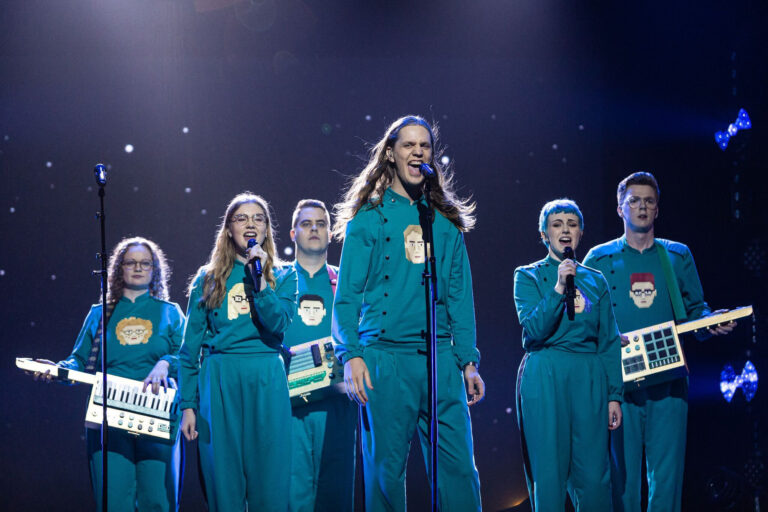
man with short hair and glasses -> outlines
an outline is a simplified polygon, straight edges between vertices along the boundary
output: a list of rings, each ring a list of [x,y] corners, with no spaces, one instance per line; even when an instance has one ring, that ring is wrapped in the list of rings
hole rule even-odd
[[[704,299],[702,286],[689,248],[684,244],[654,237],[654,222],[659,213],[659,186],[653,175],[647,172],[636,172],[621,181],[617,189],[618,213],[624,224],[624,236],[592,248],[584,259],[583,264],[600,270],[608,280],[616,319],[621,332],[627,332],[673,320],[677,322],[691,321],[712,313]],[[680,511],[681,503],[686,435],[688,388],[687,376],[630,392],[626,391],[622,405],[623,425],[611,434],[611,472],[614,511],[639,512],[641,508],[642,457],[645,449],[649,490],[648,511],[671,512]],[[733,324],[710,328],[700,338],[731,332]]]

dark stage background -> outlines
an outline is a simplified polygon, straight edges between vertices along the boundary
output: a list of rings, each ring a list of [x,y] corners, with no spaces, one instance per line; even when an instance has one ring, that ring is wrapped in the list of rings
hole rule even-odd
[[[462,193],[478,200],[478,228],[466,237],[473,268],[482,374],[489,388],[486,400],[471,410],[485,510],[506,510],[526,498],[515,413],[514,379],[522,351],[512,296],[513,268],[543,257],[536,226],[538,210],[546,200],[568,195],[580,204],[587,220],[580,253],[622,232],[615,210],[615,185],[634,170],[653,170],[663,187],[657,235],[683,241],[693,249],[708,300],[713,307],[757,306],[756,345],[751,319],[745,319],[731,337],[688,343],[691,390],[684,510],[718,510],[732,493],[733,510],[751,510],[744,464],[766,441],[754,437],[756,417],[765,415],[765,390],[759,390],[749,409],[740,390],[729,405],[720,396],[717,379],[725,362],[740,370],[749,358],[765,373],[766,250],[765,193],[766,75],[766,3],[743,1],[713,3],[505,1],[395,2],[308,0],[121,0],[8,0],[0,8],[0,227],[0,304],[4,360],[0,361],[1,494],[3,510],[92,510],[82,425],[86,389],[36,383],[14,367],[14,356],[67,357],[89,305],[98,299],[98,282],[91,274],[99,246],[98,199],[91,169],[99,161],[110,166],[107,202],[109,247],[124,236],[140,234],[158,241],[173,261],[172,299],[186,306],[186,281],[208,257],[217,223],[230,197],[247,188],[271,200],[279,225],[281,250],[289,245],[290,214],[296,201],[309,196],[336,203],[347,177],[360,170],[368,143],[376,142],[392,119],[414,112],[438,123]],[[408,477],[410,509],[424,510],[429,497],[419,448],[413,448]],[[755,127],[736,136],[724,153],[715,145],[712,134],[734,120],[739,107],[747,108]],[[188,450],[182,509],[202,510],[194,450]],[[711,489],[723,489],[719,504],[710,501]],[[340,246],[333,245],[330,260],[337,262]]]

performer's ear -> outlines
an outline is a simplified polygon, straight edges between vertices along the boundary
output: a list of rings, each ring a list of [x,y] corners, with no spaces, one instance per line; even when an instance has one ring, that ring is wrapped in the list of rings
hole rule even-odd
[[[390,162],[394,163],[394,161],[391,148],[387,148],[386,153],[387,158]]]
[[[295,229],[291,229],[290,232],[290,237],[292,242],[295,242]]]
[[[549,247],[549,239],[546,233],[544,232],[540,232],[541,239],[543,244],[548,247]]]

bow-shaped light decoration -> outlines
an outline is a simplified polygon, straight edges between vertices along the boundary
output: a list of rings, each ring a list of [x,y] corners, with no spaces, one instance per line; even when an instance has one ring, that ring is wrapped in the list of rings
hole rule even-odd
[[[737,389],[741,387],[748,402],[755,396],[758,385],[758,374],[754,365],[749,361],[747,361],[741,374],[736,376],[733,368],[730,364],[726,364],[721,374],[720,381],[720,390],[727,402],[731,401]]]
[[[734,137],[740,129],[747,129],[751,128],[751,121],[745,109],[743,108],[739,110],[737,118],[733,123],[729,124],[726,130],[716,132],[714,136],[717,144],[723,151],[727,148],[729,140],[733,135]]]

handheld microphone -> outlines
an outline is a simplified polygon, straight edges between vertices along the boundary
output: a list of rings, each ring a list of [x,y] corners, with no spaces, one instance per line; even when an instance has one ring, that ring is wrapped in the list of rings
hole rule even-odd
[[[253,266],[254,279],[257,280],[261,278],[263,273],[260,258],[257,257],[252,260]],[[257,245],[257,241],[253,238],[248,240],[247,245],[248,248],[252,248],[253,246]]]
[[[576,292],[575,291],[574,276],[568,275],[566,278],[565,294],[567,315],[569,320],[573,322],[575,315],[575,308],[574,304]],[[573,260],[575,257],[573,249],[570,247],[565,247],[563,254],[563,258]]]
[[[99,186],[104,186],[106,183],[107,173],[106,168],[104,164],[98,163],[94,168],[94,173],[96,181]]]
[[[435,176],[435,171],[429,164],[425,163],[421,163],[419,166],[419,169],[421,173],[424,177],[430,178]]]

